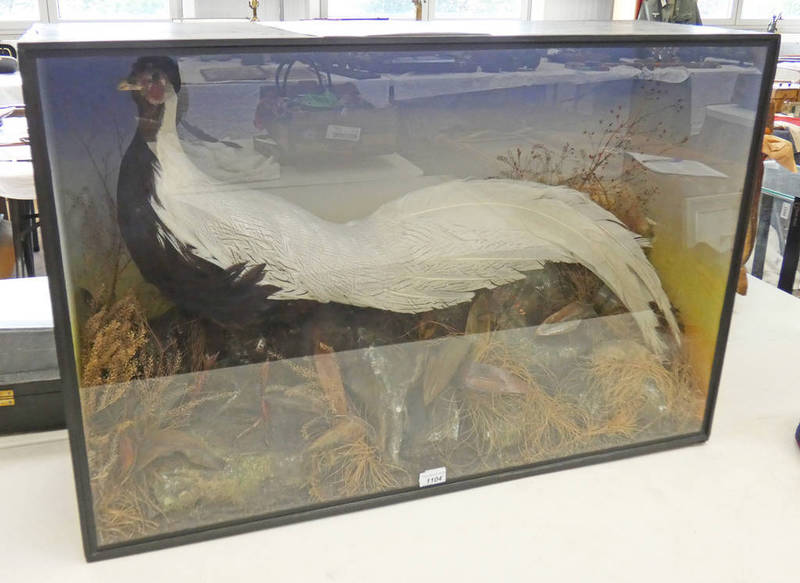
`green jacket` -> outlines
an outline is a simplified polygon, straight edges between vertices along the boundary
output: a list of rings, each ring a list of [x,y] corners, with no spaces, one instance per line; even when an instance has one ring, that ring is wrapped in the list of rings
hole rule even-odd
[[[672,23],[701,25],[702,23],[696,0],[644,0],[639,12],[638,19]]]

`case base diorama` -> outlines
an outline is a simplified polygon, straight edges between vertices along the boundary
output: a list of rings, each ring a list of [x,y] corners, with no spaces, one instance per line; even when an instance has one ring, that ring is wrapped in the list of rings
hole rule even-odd
[[[91,561],[700,442],[709,434],[742,250],[764,118],[779,42],[774,35],[646,23],[459,23],[282,23],[37,26],[20,41],[20,56],[50,277],[58,348],[86,554]]]

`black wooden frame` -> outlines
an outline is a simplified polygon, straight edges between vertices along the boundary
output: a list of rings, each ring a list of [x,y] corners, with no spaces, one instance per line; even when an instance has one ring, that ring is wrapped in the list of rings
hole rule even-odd
[[[749,215],[757,165],[761,163],[761,143],[780,41],[779,35],[745,33],[682,27],[686,34],[674,34],[669,34],[610,34],[598,36],[545,34],[496,37],[458,34],[355,37],[313,37],[196,38],[173,41],[168,39],[149,41],[93,41],[61,42],[26,38],[18,45],[42,224],[47,236],[44,242],[53,308],[57,349],[61,371],[85,553],[89,561],[111,558],[393,503],[554,471],[660,451],[706,441],[710,433]],[[170,533],[99,547],[97,542],[85,440],[84,436],[63,264],[48,150],[45,136],[37,59],[51,57],[84,57],[89,54],[139,56],[163,51],[175,56],[187,55],[201,51],[219,53],[332,51],[441,50],[588,47],[654,47],[658,46],[766,47],[766,59],[743,191],[710,379],[710,383],[702,427],[698,432],[645,442],[458,479],[434,487],[406,489],[333,503],[322,504]]]

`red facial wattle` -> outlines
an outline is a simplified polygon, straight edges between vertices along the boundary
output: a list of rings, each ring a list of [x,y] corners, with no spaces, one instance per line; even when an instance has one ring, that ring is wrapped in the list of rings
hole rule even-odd
[[[165,86],[163,82],[158,81],[154,81],[145,86],[145,96],[148,102],[152,104],[162,104],[165,100]]]

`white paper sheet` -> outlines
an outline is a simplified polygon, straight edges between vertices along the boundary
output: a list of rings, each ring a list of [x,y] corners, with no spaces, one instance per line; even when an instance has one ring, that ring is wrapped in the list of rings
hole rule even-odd
[[[640,163],[652,171],[663,174],[685,175],[687,176],[727,178],[727,175],[714,169],[707,165],[698,161],[633,152],[626,152]]]

